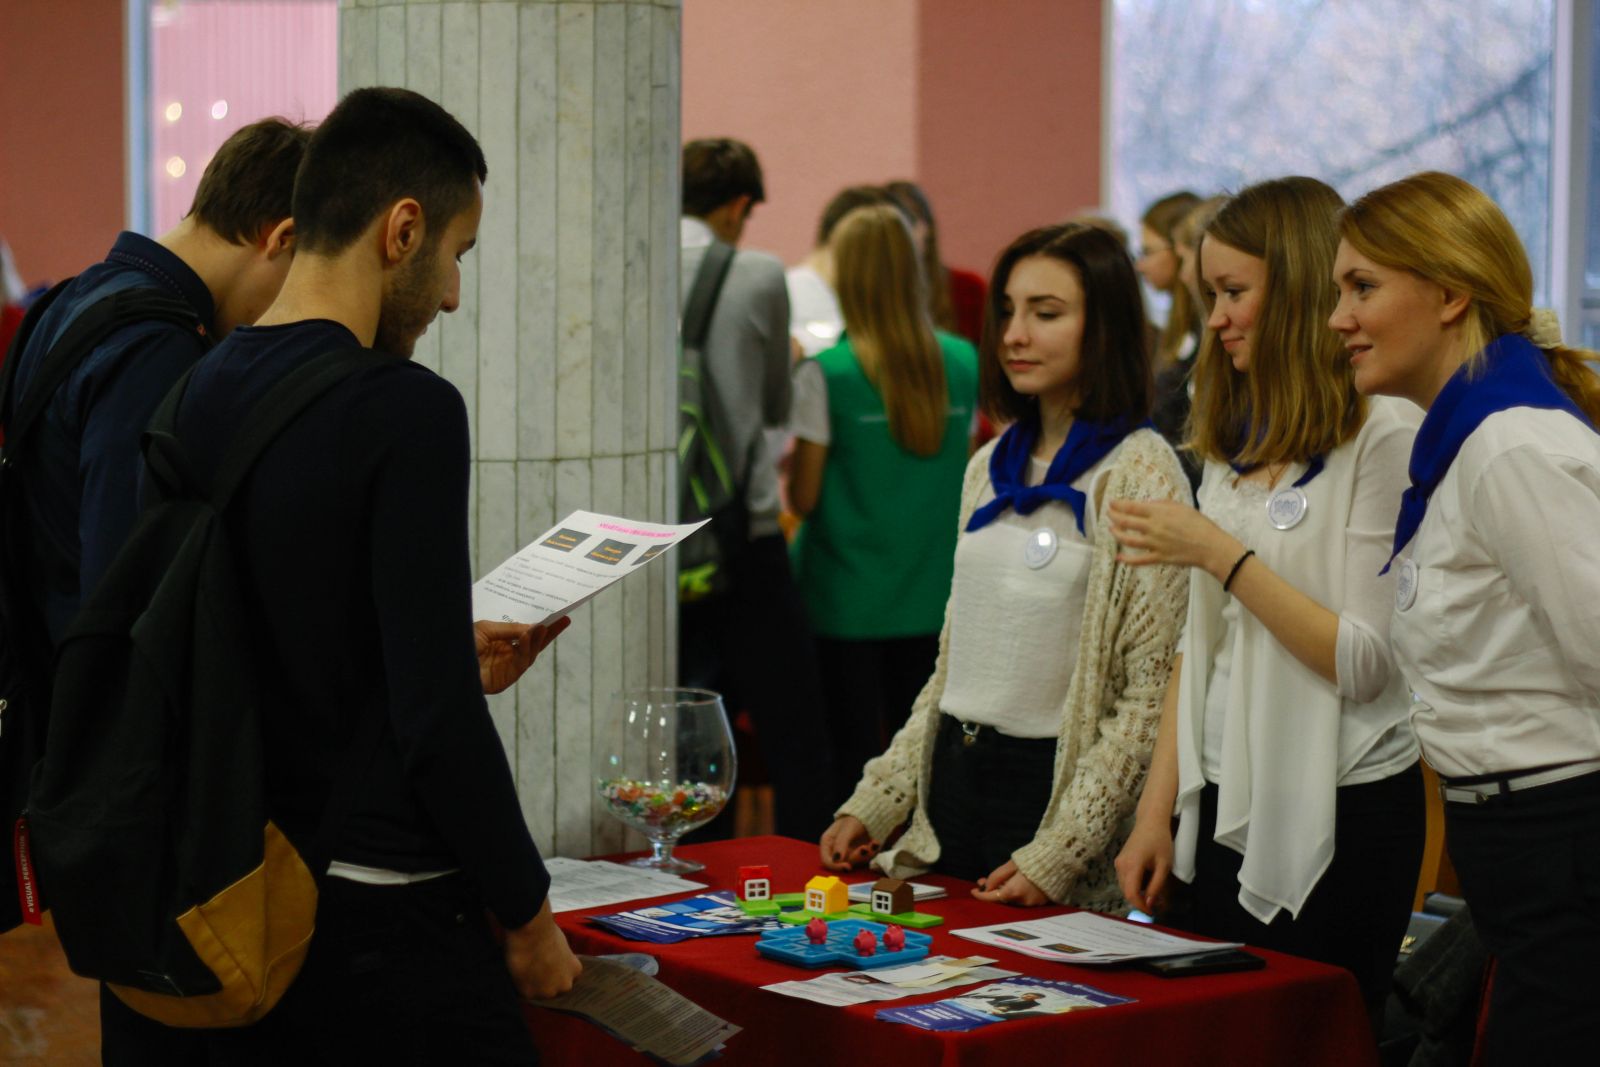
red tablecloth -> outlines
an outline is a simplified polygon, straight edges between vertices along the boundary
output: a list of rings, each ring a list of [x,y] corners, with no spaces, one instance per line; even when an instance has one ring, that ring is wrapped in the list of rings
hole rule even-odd
[[[661,981],[744,1029],[727,1043],[724,1064],[823,1067],[834,1065],[1017,1067],[1026,1064],[1205,1064],[1363,1067],[1377,1063],[1356,982],[1343,970],[1264,950],[1265,970],[1168,980],[1134,970],[1075,967],[1052,963],[954,937],[948,931],[1058,913],[1070,909],[1016,909],[973,901],[969,884],[931,874],[917,880],[947,885],[951,896],[919,906],[946,919],[945,925],[932,929],[934,954],[991,956],[1003,967],[1034,976],[1079,982],[1135,999],[1135,1003],[1040,1019],[1015,1019],[966,1033],[942,1034],[875,1020],[877,1009],[957,996],[955,990],[845,1008],[830,1007],[761,990],[761,985],[819,974],[757,956],[750,936],[706,938],[665,945],[629,941],[585,922],[587,916],[641,906],[643,901],[557,916],[574,950],[589,955],[642,950],[659,958]],[[705,870],[689,877],[714,889],[733,889],[737,866],[764,863],[772,868],[774,892],[797,892],[820,870],[816,845],[778,837],[760,837],[681,847],[681,854],[707,864]],[[528,1019],[548,1065],[643,1064],[649,1060],[583,1021],[530,1006]],[[858,871],[849,881],[870,876]]]

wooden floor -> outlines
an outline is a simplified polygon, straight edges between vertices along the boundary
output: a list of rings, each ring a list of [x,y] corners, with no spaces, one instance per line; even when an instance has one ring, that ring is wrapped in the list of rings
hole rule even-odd
[[[98,984],[71,974],[51,927],[24,926],[0,936],[0,1064],[59,1067],[89,1067],[99,1064]]]

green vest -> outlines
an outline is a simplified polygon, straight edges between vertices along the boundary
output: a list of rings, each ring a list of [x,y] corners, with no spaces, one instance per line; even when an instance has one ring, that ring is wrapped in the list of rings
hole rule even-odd
[[[977,391],[977,353],[966,340],[940,332],[937,336],[944,360],[949,399],[944,437],[937,453],[924,458],[904,450],[891,435],[882,398],[863,373],[847,337],[815,357],[826,381],[831,438],[818,503],[795,537],[791,556],[815,633],[833,639],[872,639],[933,634],[940,630],[951,583],[961,494]]]

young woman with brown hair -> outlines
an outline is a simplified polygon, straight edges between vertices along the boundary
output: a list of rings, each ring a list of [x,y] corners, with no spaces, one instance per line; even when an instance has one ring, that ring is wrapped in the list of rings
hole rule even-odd
[[[1405,724],[1408,700],[1387,648],[1392,580],[1379,578],[1417,417],[1408,405],[1360,398],[1325,320],[1334,298],[1327,281],[1336,242],[1332,216],[1342,204],[1334,190],[1310,178],[1287,178],[1251,186],[1229,200],[1206,228],[1199,249],[1200,273],[1211,305],[1207,333],[1197,359],[1190,443],[1205,464],[1198,511],[1158,504],[1112,503],[1113,527],[1131,563],[1163,562],[1191,567],[1189,613],[1135,830],[1117,861],[1123,891],[1135,906],[1160,913],[1173,875],[1191,885],[1192,913],[1172,920],[1200,932],[1344,965],[1356,974],[1375,1022],[1380,1019],[1399,942],[1407,923],[1423,842],[1423,796],[1416,744]]]
[[[1184,599],[1184,575],[1176,567],[1134,568],[1119,560],[1103,503],[1112,498],[1187,501],[1189,489],[1172,450],[1147,424],[1151,385],[1140,287],[1124,247],[1102,231],[1067,223],[1024,233],[1002,253],[995,267],[979,371],[983,403],[991,416],[1011,426],[999,440],[979,450],[966,467],[951,584],[935,668],[889,748],[869,763],[820,844],[824,866],[842,871],[869,861],[900,878],[932,868],[976,882],[979,899],[1029,905],[1056,901],[1111,911],[1125,909],[1111,863],[1144,776]],[[893,848],[879,855],[879,844],[906,825]],[[905,511],[903,525],[919,524],[923,516]]]
[[[1334,268],[1340,298],[1329,323],[1341,336],[1360,391],[1408,398],[1428,411],[1412,451],[1389,571],[1398,575],[1391,630],[1396,661],[1415,693],[1411,720],[1424,752],[1442,779],[1447,842],[1479,935],[1497,960],[1482,1051],[1486,1064],[1583,1063],[1600,1047],[1600,982],[1593,964],[1600,951],[1600,547],[1600,381],[1586,363],[1598,355],[1563,345],[1553,315],[1532,309],[1532,273],[1518,237],[1499,208],[1477,188],[1451,175],[1424,172],[1369,192],[1342,213]]]

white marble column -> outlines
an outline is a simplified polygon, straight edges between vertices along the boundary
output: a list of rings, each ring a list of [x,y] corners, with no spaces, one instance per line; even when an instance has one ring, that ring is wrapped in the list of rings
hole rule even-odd
[[[478,247],[463,263],[461,309],[438,322],[417,347],[416,358],[460,387],[471,415],[475,463],[471,525],[475,574],[482,574],[572,510],[580,508],[657,521],[670,519],[675,403],[679,190],[680,0],[341,0],[340,90],[372,85],[407,87],[437,100],[478,137],[490,168]],[[617,584],[574,614],[572,626],[512,691],[490,700],[515,771],[527,822],[545,853],[578,857],[623,847],[621,828],[594,803],[591,760],[620,722],[609,696],[625,686],[663,684],[675,675],[675,618],[665,565]]]

